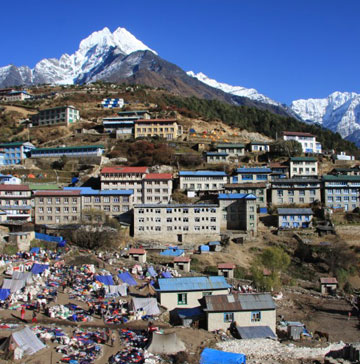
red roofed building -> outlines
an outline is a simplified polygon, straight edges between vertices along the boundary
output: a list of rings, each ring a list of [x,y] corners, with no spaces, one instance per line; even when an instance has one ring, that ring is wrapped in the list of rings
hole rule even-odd
[[[182,126],[178,124],[176,119],[142,119],[134,121],[134,138],[145,137],[152,137],[157,136],[165,139],[170,140],[176,139],[182,135]]]
[[[146,250],[142,248],[132,248],[130,249],[129,250],[129,256],[133,259],[139,262],[140,263],[146,263]]]
[[[321,143],[317,142],[316,140],[316,136],[306,132],[283,131],[283,140],[287,141],[291,140],[295,140],[301,144],[303,153],[322,153],[322,148]]]
[[[166,203],[170,202],[173,187],[172,174],[168,173],[149,173],[148,167],[137,167],[115,166],[110,167],[105,167],[102,169],[100,177],[101,181],[101,189],[104,190],[125,189],[134,191],[134,204],[147,203]]]
[[[32,203],[31,196],[31,191],[27,185],[22,185],[12,184],[6,185],[2,184],[0,187],[0,210],[6,214],[6,220],[18,220],[31,221],[31,207]]]
[[[190,272],[190,266],[191,258],[186,256],[181,256],[177,257],[174,257],[173,263],[175,269],[181,270],[185,272]]]
[[[336,278],[334,277],[323,277],[321,278],[320,279],[320,289],[322,294],[335,294],[338,287],[338,282]]]
[[[218,273],[219,277],[221,275],[227,278],[234,278],[234,270],[236,267],[236,265],[232,263],[220,263],[222,264],[218,264]]]

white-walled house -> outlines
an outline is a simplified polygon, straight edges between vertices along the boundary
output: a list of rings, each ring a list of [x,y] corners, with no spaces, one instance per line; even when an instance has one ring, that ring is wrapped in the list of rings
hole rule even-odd
[[[284,131],[283,134],[283,140],[287,141],[291,140],[295,140],[301,144],[303,153],[315,153],[317,154],[322,153],[322,148],[321,143],[320,143],[316,141],[316,136],[306,132],[300,132]]]

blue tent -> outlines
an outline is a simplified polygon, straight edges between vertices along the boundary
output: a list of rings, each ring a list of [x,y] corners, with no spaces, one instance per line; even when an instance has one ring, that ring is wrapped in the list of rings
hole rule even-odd
[[[131,276],[129,272],[123,272],[125,273],[118,274],[118,277],[125,283],[129,284],[131,286],[136,286],[137,284],[137,283],[133,277]]]
[[[42,264],[34,263],[32,267],[31,272],[34,274],[40,274],[44,272],[45,270],[49,268],[49,265],[47,264]]]
[[[155,277],[157,276],[157,274],[154,268],[152,267],[154,266],[149,266],[147,270],[150,275],[150,276]]]
[[[95,276],[95,280],[96,280],[106,285],[115,285],[115,284],[111,275],[106,276],[97,275]]]
[[[38,247],[34,247],[30,249],[30,253],[33,254],[33,253],[38,254],[40,252],[40,248]]]
[[[172,276],[170,272],[166,271],[164,272],[161,273],[161,274],[163,278],[172,278]]]
[[[225,352],[218,350],[207,348],[205,348],[202,353],[201,356],[200,360],[200,364],[246,364],[246,356],[243,354],[239,354],[235,353]]]
[[[10,289],[0,289],[0,300],[6,300],[7,298],[10,294]]]

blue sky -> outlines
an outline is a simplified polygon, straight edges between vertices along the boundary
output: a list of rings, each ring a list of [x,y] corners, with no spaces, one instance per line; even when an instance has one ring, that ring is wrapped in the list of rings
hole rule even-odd
[[[33,66],[43,58],[60,57],[62,53],[73,53],[78,47],[80,41],[94,31],[107,27],[113,32],[118,26],[124,27],[165,59],[176,64],[187,71],[202,72],[220,82],[254,88],[277,101],[288,103],[295,99],[325,97],[333,91],[349,91],[360,92],[359,74],[358,70],[360,54],[360,30],[359,25],[360,1],[356,0],[189,0],[139,0],[135,1],[115,0],[19,0],[15,2],[3,1],[1,5],[2,14],[0,66],[9,64]]]

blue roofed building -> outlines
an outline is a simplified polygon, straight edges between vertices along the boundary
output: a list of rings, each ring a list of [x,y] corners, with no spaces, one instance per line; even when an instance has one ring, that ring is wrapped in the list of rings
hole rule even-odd
[[[240,230],[254,235],[257,231],[257,215],[256,196],[252,194],[230,193],[221,193],[218,195],[220,214],[221,214],[220,227],[221,231],[230,230]]]
[[[103,145],[86,145],[82,146],[72,146],[62,147],[36,148],[31,150],[31,158],[53,158],[70,157],[74,158],[87,157],[99,157],[103,155],[105,148]]]
[[[12,142],[6,143],[0,143],[0,149],[2,152],[2,158],[0,158],[0,165],[9,166],[19,164],[30,155],[31,150],[35,148],[33,144],[29,142]]]
[[[160,304],[170,310],[177,308],[191,308],[198,307],[200,304],[199,300],[206,296],[213,295],[221,295],[228,294],[231,287],[223,276],[210,276],[208,277],[204,276],[202,277],[165,278],[158,280],[157,296]]]
[[[230,183],[236,184],[239,183],[257,183],[261,182],[266,183],[269,181],[271,172],[273,171],[269,168],[265,167],[244,167],[240,168],[237,168],[234,172],[230,179]]]
[[[224,187],[228,180],[228,177],[226,173],[222,171],[199,170],[197,171],[179,171],[180,190],[185,191],[193,191],[197,193],[214,192],[220,192],[224,190]]]

